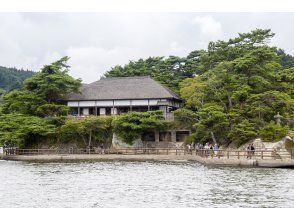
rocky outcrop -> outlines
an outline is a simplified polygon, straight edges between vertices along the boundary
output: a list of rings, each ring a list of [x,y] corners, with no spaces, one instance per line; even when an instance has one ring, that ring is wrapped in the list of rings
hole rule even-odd
[[[262,139],[259,138],[252,140],[241,146],[242,147],[240,148],[245,150],[248,146],[249,145],[253,143],[254,146],[256,151],[275,151],[275,154],[277,158],[283,159],[287,159],[291,158],[291,154],[293,150],[294,153],[294,139],[288,135],[281,140],[277,142],[263,142]]]
[[[159,141],[143,141],[140,139],[135,140],[133,144],[131,145],[128,144],[123,142],[124,141],[120,140],[116,134],[113,134],[112,144],[112,148],[116,149],[127,148],[163,148],[180,149],[184,147],[184,142],[177,142]]]

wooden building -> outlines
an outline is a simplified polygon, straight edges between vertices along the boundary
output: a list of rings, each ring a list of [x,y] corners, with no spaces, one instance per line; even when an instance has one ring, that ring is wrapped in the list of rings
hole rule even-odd
[[[167,88],[149,77],[144,76],[142,77],[123,77],[103,78],[95,82],[88,84],[84,84],[80,90],[80,93],[76,93],[70,94],[66,100],[67,104],[70,108],[70,114],[74,116],[101,115],[115,115],[130,111],[139,111],[139,112],[151,110],[162,110],[167,119],[173,116],[171,112],[179,107],[181,101],[178,95],[177,95]]]

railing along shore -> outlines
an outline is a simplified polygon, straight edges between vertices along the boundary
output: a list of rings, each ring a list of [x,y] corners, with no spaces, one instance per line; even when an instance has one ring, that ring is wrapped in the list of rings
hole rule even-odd
[[[76,148],[62,149],[27,149],[11,148],[7,148],[3,150],[5,155],[42,155],[79,154],[106,154],[129,155],[192,155],[199,156],[205,158],[216,158],[239,159],[269,159],[273,160],[278,159],[294,159],[294,150],[288,151],[278,152],[274,150],[258,150],[254,151],[238,150],[217,150],[217,151],[201,149],[188,149],[154,148],[140,148],[108,149],[80,149]]]

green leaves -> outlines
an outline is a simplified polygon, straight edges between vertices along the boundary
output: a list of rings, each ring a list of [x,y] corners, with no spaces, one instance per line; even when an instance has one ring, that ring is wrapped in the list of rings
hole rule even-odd
[[[124,67],[120,66],[116,66],[106,73],[105,74],[106,77],[115,77],[138,76],[149,76],[162,84],[166,86],[175,92],[179,92],[179,82],[188,77],[192,77],[196,70],[195,69],[197,66],[198,61],[192,58],[184,58],[173,56],[169,56],[168,58],[160,57],[150,57],[146,59],[140,59],[137,61],[131,61],[126,65]]]
[[[68,107],[60,104],[61,99],[71,92],[77,91],[80,85],[80,80],[76,80],[67,74],[69,66],[65,63],[70,59],[68,57],[64,57],[59,60],[49,65],[45,65],[40,72],[35,74],[25,81],[25,88],[20,91],[11,91],[0,98],[3,99],[3,104],[1,107],[1,111],[3,114],[0,119],[0,142],[3,143],[6,141],[24,147],[31,147],[49,135],[55,134],[56,127],[64,124],[64,118],[60,117],[67,115]],[[35,116],[45,117],[47,119],[40,118]]]
[[[282,138],[286,136],[288,129],[288,127],[284,127],[276,124],[273,122],[270,123],[261,129],[260,129],[259,133],[261,137],[262,137],[264,141],[278,141],[282,139]]]
[[[280,57],[277,53],[277,49],[267,45],[270,39],[274,34],[269,30],[257,29],[248,33],[240,34],[236,38],[225,41],[210,42],[207,50],[197,54],[197,59],[201,68],[200,74],[191,79],[185,79],[180,84],[180,94],[184,98],[186,107],[197,111],[198,121],[195,125],[195,139],[204,141],[211,140],[209,132],[213,132],[217,140],[223,144],[227,144],[233,141],[240,145],[251,138],[267,133],[258,131],[265,128],[274,119],[274,115],[278,112],[286,118],[292,118],[294,110],[293,101],[294,84],[293,77],[293,68],[281,70]],[[269,135],[269,139],[274,139],[274,135]]]
[[[147,112],[131,112],[123,114],[114,118],[113,123],[113,127],[114,133],[116,133],[125,143],[132,144],[136,139],[140,138],[141,134],[145,131],[149,131],[154,129],[157,130],[161,130],[165,129],[168,125],[166,121],[164,119],[162,115],[162,111],[151,111]]]
[[[27,115],[36,115],[37,113],[37,108],[41,105],[45,104],[46,102],[38,96],[36,94],[25,91],[13,91],[3,96],[3,99],[4,103],[2,107],[2,112],[6,114],[13,113],[17,113]]]
[[[0,116],[0,145],[4,144],[4,142],[8,142],[14,145],[17,145],[21,147],[30,147],[37,143],[41,137],[46,137],[55,134],[55,126],[51,125],[44,119],[39,118],[34,116],[27,116],[19,114],[8,114]]]
[[[98,117],[93,117],[82,119],[68,119],[65,124],[61,126],[59,130],[59,134],[60,138],[63,143],[83,143],[84,147],[92,147],[92,145],[96,145],[101,144],[110,143],[112,138],[112,117],[107,116],[103,117],[102,115]]]
[[[64,105],[54,104],[45,104],[40,106],[39,106],[36,111],[37,115],[41,116],[41,117],[58,116],[66,116],[70,108]]]
[[[68,70],[69,66],[66,63],[69,58],[68,57],[64,57],[59,60],[49,65],[45,65],[40,72],[36,73],[30,78],[26,79],[24,83],[24,87],[26,90],[35,94],[49,103],[53,102],[57,102],[61,100],[67,95],[72,92],[77,92],[81,84],[81,80],[79,79],[77,80],[68,75]]]
[[[248,141],[258,136],[256,125],[248,120],[249,119],[244,119],[239,123],[234,125],[233,130],[232,128],[228,134],[228,137],[237,144],[239,145]]]
[[[176,123],[179,123],[187,128],[192,128],[193,126],[197,121],[197,114],[194,112],[188,109],[184,108],[179,108],[181,109],[178,109],[173,112],[174,114],[175,119]]]

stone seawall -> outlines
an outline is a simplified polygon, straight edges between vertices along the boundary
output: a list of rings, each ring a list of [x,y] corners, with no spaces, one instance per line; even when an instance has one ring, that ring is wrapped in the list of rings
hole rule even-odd
[[[281,168],[294,168],[294,160],[272,160],[250,159],[238,159],[216,158],[204,158],[199,156],[193,155],[123,155],[109,154],[105,155],[97,154],[70,154],[68,155],[29,155],[31,156],[23,155],[1,155],[0,159],[5,160],[21,161],[36,162],[69,162],[92,161],[138,161],[142,162],[146,161],[163,162],[185,162],[192,161],[201,163],[205,165],[220,166],[258,167]]]
[[[3,155],[0,159],[7,160],[23,161],[40,162],[53,162],[66,161],[70,162],[85,161],[176,161],[174,162],[183,161],[194,161],[202,163],[208,165],[218,165],[241,166],[256,166],[256,160],[229,159],[217,158],[211,159],[213,158],[204,158],[194,155],[124,155],[108,154],[104,155],[98,154],[70,154],[68,155],[28,155],[30,156],[24,155]]]

